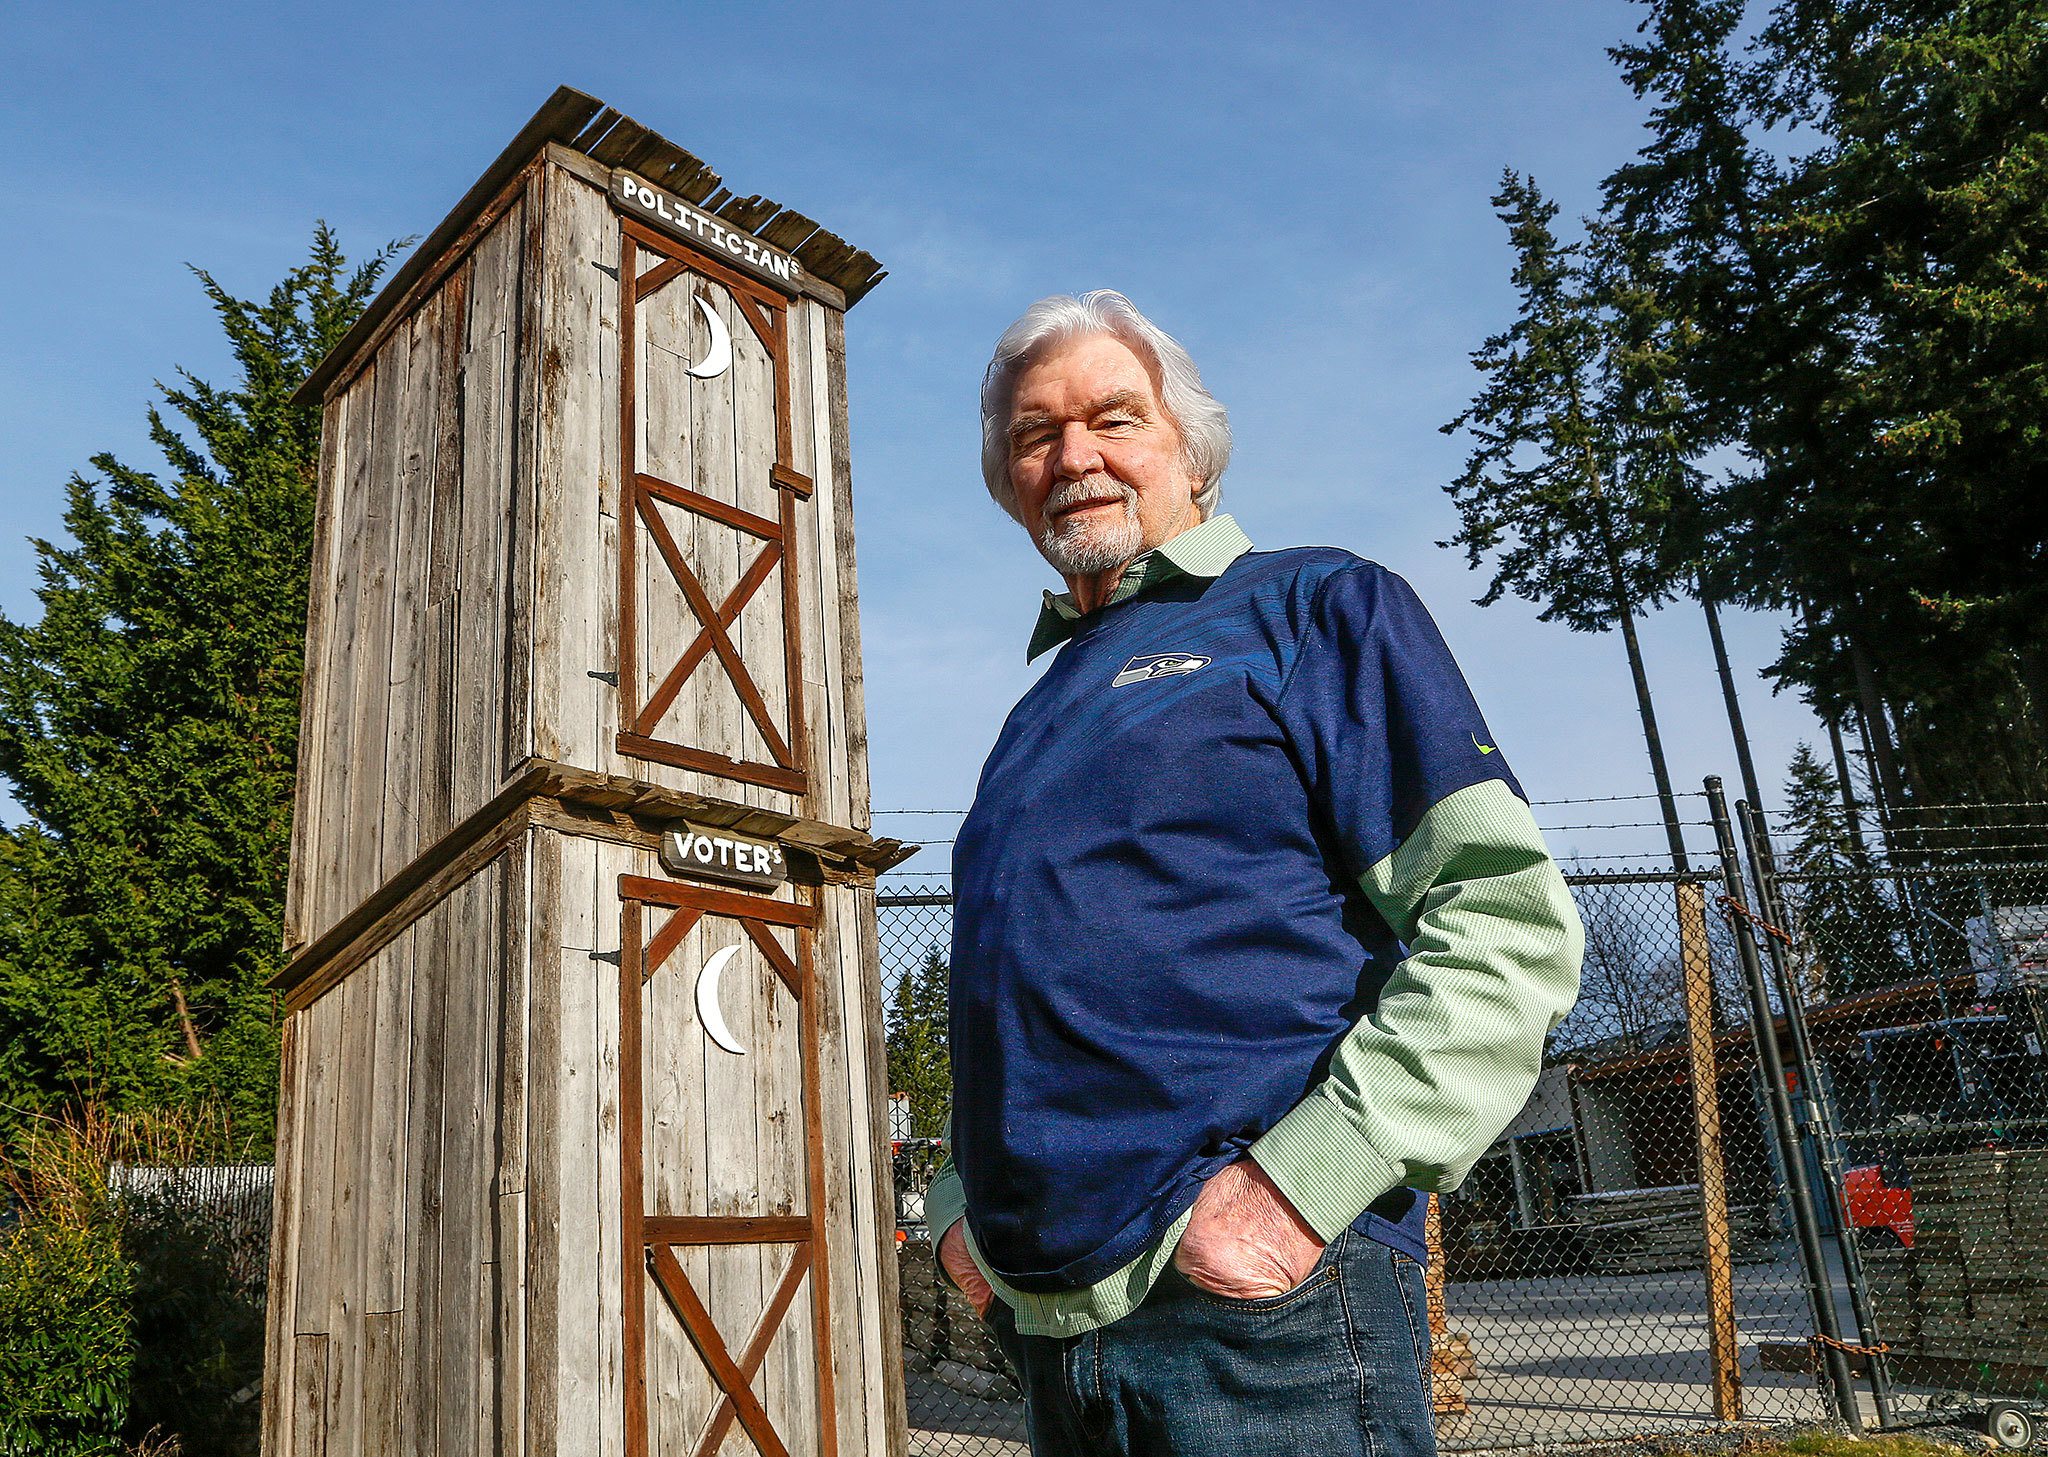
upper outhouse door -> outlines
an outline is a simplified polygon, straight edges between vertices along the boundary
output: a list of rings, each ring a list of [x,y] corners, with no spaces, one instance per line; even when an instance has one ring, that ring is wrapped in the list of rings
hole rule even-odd
[[[616,748],[627,757],[657,761],[802,797],[807,791],[796,541],[797,504],[811,494],[811,482],[791,465],[789,306],[775,291],[629,219],[622,219],[621,314],[620,730]]]

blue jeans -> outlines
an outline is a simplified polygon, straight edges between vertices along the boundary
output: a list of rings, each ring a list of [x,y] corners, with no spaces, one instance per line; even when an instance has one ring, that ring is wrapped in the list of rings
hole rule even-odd
[[[1274,1457],[1297,1453],[1323,1457],[1435,1457],[1434,1435],[1426,1377],[1429,1343],[1423,1268],[1413,1260],[1348,1229],[1332,1241],[1302,1284],[1281,1295],[1249,1300],[1212,1295],[1169,1266],[1138,1310],[1100,1330],[1065,1338],[1020,1335],[1000,1298],[990,1310],[992,1329],[1023,1384],[1033,1457]]]

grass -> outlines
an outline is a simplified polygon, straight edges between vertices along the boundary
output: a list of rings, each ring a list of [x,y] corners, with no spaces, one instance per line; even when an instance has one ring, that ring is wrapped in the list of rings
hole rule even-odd
[[[1811,1432],[1785,1440],[1764,1440],[1742,1447],[1743,1457],[1956,1457],[1957,1453],[1969,1450],[1953,1444],[1911,1434],[1874,1434],[1859,1438],[1837,1433]]]

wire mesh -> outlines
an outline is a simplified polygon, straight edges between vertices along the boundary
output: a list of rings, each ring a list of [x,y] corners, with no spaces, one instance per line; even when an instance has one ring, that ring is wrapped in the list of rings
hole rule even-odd
[[[1996,1399],[2048,1399],[2048,1069],[2042,1057],[2048,965],[2048,852],[1968,851],[1965,835],[1912,863],[1785,852],[1731,882],[1720,865],[1683,873],[1634,866],[1568,875],[1589,937],[1580,1001],[1551,1036],[1535,1094],[1454,1193],[1438,1198],[1431,1308],[1439,1440],[1447,1450],[1545,1444],[1761,1423],[1826,1422],[1842,1412],[1819,1355],[1823,1302],[1859,1382],[1848,1398],[1865,1420],[1904,1420]],[[945,988],[952,906],[946,877],[891,876],[878,897],[895,1145],[911,1451],[941,1457],[1024,1452],[1017,1388],[971,1310],[936,1272],[922,1209],[948,1107]],[[1803,1256],[1774,1105],[1782,1098],[1822,1242]],[[1768,1047],[1783,1065],[1782,1096],[1763,1070]],[[1757,1039],[1756,998],[1774,1018],[1766,1044]]]
[[[2011,1402],[2037,1407],[2048,1402],[2048,1024],[2048,848],[2011,843],[2011,825],[2042,821],[2042,806],[1982,806],[1935,826],[1924,810],[1868,847],[1813,830],[1757,838],[1760,892],[1777,925],[1765,938],[1782,991],[1805,1005],[1831,1207],[1822,1213],[1843,1232],[1844,1257],[1857,1271],[1859,1365],[1872,1372],[1889,1414],[1897,1421]]]

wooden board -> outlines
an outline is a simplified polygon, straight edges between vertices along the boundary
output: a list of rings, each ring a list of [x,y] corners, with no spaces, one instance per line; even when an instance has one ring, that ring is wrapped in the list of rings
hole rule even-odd
[[[528,649],[510,650],[532,607],[523,586],[518,482],[520,355],[530,243],[524,203],[514,203],[413,314],[385,334],[374,357],[328,409],[331,441],[324,443],[296,813],[288,938],[295,947],[315,940],[500,787],[507,771],[531,750],[524,700]]]
[[[525,842],[503,853],[290,1022],[296,1085],[289,1094],[290,1123],[291,1315],[282,1323],[303,1354],[320,1338],[322,1392],[302,1391],[303,1358],[267,1415],[270,1457],[314,1452],[498,1451],[502,1413],[519,1421],[524,1401],[524,1228],[499,1224],[509,1204],[505,1173],[523,1168],[526,1086],[523,976],[506,963],[525,954]],[[501,1158],[500,1139],[510,1139],[515,1157]]]

